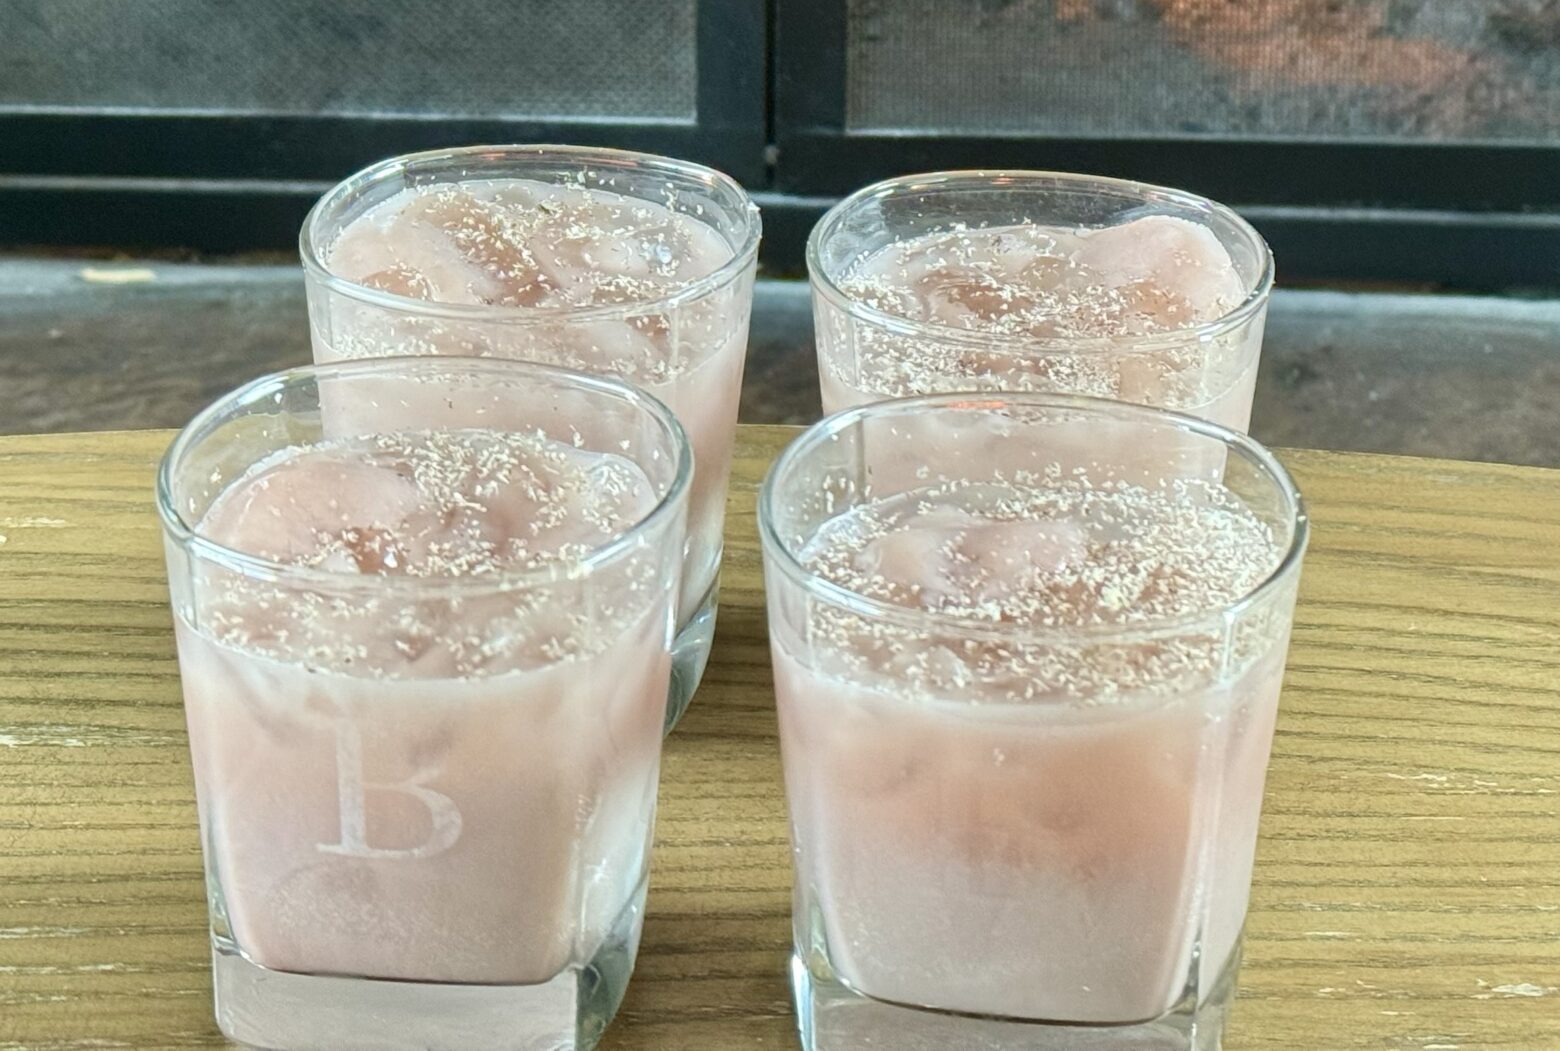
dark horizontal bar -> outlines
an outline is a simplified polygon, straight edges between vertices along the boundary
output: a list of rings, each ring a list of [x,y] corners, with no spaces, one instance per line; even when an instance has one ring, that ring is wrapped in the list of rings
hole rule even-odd
[[[699,123],[632,121],[371,117],[0,112],[0,174],[178,178],[194,179],[335,180],[381,158],[407,152],[474,143],[555,142],[626,149],[675,155],[723,170],[750,185],[761,185],[765,175],[762,126],[745,112],[741,123],[723,121],[720,114],[707,114]]]
[[[1335,209],[1253,206],[1240,209],[1273,245],[1281,280],[1414,282],[1461,289],[1498,291],[1521,286],[1560,288],[1560,213],[1461,213],[1429,210]],[[301,220],[326,183],[199,180],[0,177],[0,246],[38,244],[115,247],[127,250],[181,248],[214,253],[294,249]],[[755,195],[764,213],[765,235],[761,258],[771,274],[801,274],[806,235],[834,198],[762,193]]]
[[[1429,284],[1469,291],[1502,291],[1520,287],[1560,289],[1560,213],[1464,213],[1426,210],[1344,209],[1250,206],[1238,208],[1269,241],[1276,257],[1280,281],[1373,281]],[[805,270],[805,237],[835,198],[778,194],[757,195],[764,215],[766,245],[762,256],[770,273],[799,275]]]
[[[111,247],[128,251],[173,248],[220,253],[295,249],[302,219],[328,183],[117,178],[0,176],[0,245],[33,245]]]
[[[1015,168],[1086,172],[1176,186],[1220,200],[1291,206],[1413,208],[1464,212],[1560,209],[1560,146],[1392,142],[1241,140],[1175,138],[1129,139],[994,138],[841,133],[836,131],[794,131],[781,126],[776,188],[787,193],[839,195],[881,179],[912,172],[976,168]]]

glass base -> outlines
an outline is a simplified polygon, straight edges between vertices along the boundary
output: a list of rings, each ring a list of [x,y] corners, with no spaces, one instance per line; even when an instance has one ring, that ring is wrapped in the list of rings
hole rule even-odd
[[[1238,948],[1200,1003],[1192,990],[1170,1011],[1158,1018],[1126,1025],[1072,1025],[962,1015],[881,1001],[862,995],[833,977],[815,974],[800,956],[793,956],[790,970],[803,1051],[861,1051],[872,1047],[900,1051],[1120,1051],[1221,1051],[1224,1025],[1234,995],[1240,954]]]
[[[683,715],[705,672],[715,632],[719,590],[719,578],[718,573],[695,611],[680,628],[673,643],[672,654],[672,671],[665,730],[669,734]]]
[[[588,1051],[596,1046],[620,1004],[634,964],[640,936],[647,883],[642,883],[596,955],[585,966],[571,968],[545,984],[520,986],[436,984],[279,972],[254,964],[221,939],[213,939],[213,970],[216,1018],[222,1033],[235,1042],[269,1051],[466,1051],[475,1047],[500,1051]]]

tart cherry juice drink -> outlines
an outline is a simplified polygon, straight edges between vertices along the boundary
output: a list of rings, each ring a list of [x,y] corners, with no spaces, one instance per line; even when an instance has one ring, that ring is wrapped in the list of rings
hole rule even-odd
[[[200,416],[171,451],[161,480],[179,653],[211,896],[219,1020],[230,1037],[267,1047],[590,1047],[616,1008],[637,944],[654,813],[690,460],[671,413],[629,387],[541,365],[424,358],[297,370],[249,386]],[[331,409],[365,397],[446,403],[436,423],[360,432]],[[593,423],[579,430],[567,422],[587,410]],[[470,415],[456,420],[442,391]]]
[[[1054,391],[1174,408],[1244,431],[1248,423],[1273,265],[1266,244],[1244,221],[1224,207],[1179,191],[1084,176],[1031,172],[967,172],[905,177],[864,189],[841,203],[820,222],[809,243],[824,411],[887,398],[955,390]]]
[[[394,623],[375,622],[386,605],[378,595],[316,603],[300,590],[237,578],[209,597],[205,631],[179,624],[194,747],[234,938],[255,961],[271,968],[429,981],[535,983],[561,972],[577,937],[601,938],[636,888],[655,797],[656,739],[667,676],[664,610],[639,602],[607,631],[571,621],[572,610],[545,608],[564,595],[532,595],[501,612],[490,599],[401,606]],[[574,545],[595,546],[626,530],[654,505],[650,483],[629,461],[528,435],[475,429],[403,433],[305,444],[255,466],[220,495],[197,524],[202,537],[290,565],[351,574],[440,582],[556,565]],[[573,871],[576,851],[602,860],[610,879],[580,885]],[[589,931],[576,932],[569,922],[586,890]],[[599,598],[630,605],[631,576]],[[487,638],[494,615],[512,619],[515,632]],[[576,823],[573,800],[590,800],[590,820]],[[379,938],[354,937],[366,924]]]
[[[865,407],[825,421],[796,442],[766,482],[762,511],[776,687],[796,864],[796,992],[808,1048],[846,1048],[873,1034],[907,1048],[1214,1047],[1233,986],[1305,524],[1292,484],[1265,451],[1230,432],[1166,413],[1086,399],[1018,395],[978,401],[951,395]],[[1113,458],[1108,442],[1092,461],[1057,463],[1051,438],[1090,421],[1184,453],[1179,466]],[[983,431],[1010,451],[1003,463],[987,464],[918,444],[924,421]]]
[[[394,158],[348,179],[326,195],[305,224],[302,247],[307,274],[316,361],[408,354],[492,356],[541,361],[620,378],[650,392],[673,409],[688,432],[695,459],[672,716],[679,714],[702,670],[712,629],[726,489],[742,379],[759,225],[755,208],[737,184],[719,173],[681,162],[615,151],[560,147],[484,147]],[[397,409],[381,402],[368,408],[378,417]]]

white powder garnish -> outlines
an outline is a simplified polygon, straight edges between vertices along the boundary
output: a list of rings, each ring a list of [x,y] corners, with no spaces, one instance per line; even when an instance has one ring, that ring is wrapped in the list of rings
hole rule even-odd
[[[1037,486],[950,483],[858,506],[830,522],[809,545],[805,561],[810,570],[871,598],[980,621],[1049,628],[1141,623],[1218,609],[1248,593],[1273,567],[1276,549],[1271,530],[1223,487],[1195,479],[1174,479],[1155,489],[1124,482],[1060,478]]]
[[[654,488],[638,465],[620,455],[590,451],[537,434],[470,429],[406,432],[315,443],[281,450],[224,488],[200,522],[200,533],[225,546],[284,564],[337,574],[339,588],[285,578],[274,582],[210,567],[198,586],[208,592],[199,625],[218,641],[252,653],[322,669],[371,675],[482,674],[594,652],[659,596],[657,552],[630,553],[594,580],[579,572],[578,560],[638,523],[655,504]],[[450,592],[437,585],[460,578],[493,579],[493,591]],[[510,586],[508,574],[551,568],[551,583]],[[373,577],[426,579],[433,590],[366,584]]]
[[[349,223],[325,254],[331,272],[370,286],[429,301],[509,307],[584,307],[635,303],[658,299],[720,268],[734,253],[716,231],[702,220],[655,203],[588,186],[558,186],[522,179],[488,179],[405,189]]]
[[[1283,627],[1279,618],[1256,616],[1226,639],[1217,613],[1250,593],[1275,569],[1282,552],[1271,528],[1224,487],[1197,479],[1172,479],[1153,487],[1118,481],[1091,482],[1086,477],[1050,478],[1027,474],[1011,482],[942,484],[857,506],[829,520],[805,546],[801,560],[810,571],[867,598],[971,624],[975,631],[932,620],[915,629],[819,603],[811,612],[810,639],[847,677],[897,677],[914,692],[976,694],[993,701],[1063,696],[1095,703],[1121,693],[1183,688],[1188,680],[1228,672],[1228,662],[1249,660]],[[1131,628],[1204,614],[1208,622],[1151,642],[1088,635],[1105,627]],[[1011,631],[1011,641],[998,641],[981,627]]]
[[[737,281],[667,309],[655,304],[727,265],[736,250],[716,228],[695,214],[598,188],[582,172],[573,183],[558,186],[524,179],[487,179],[405,189],[350,221],[323,255],[330,272],[364,285],[432,303],[497,308],[456,317],[396,308],[361,308],[349,321],[331,325],[327,337],[333,358],[379,357],[389,354],[449,354],[522,358],[619,376],[655,388],[696,369],[733,340],[748,311],[747,285]],[[569,317],[568,310],[618,306],[623,316],[584,321]]]
[[[1157,348],[1146,362],[1130,363],[1097,347],[1087,354],[1068,349],[1068,341],[1111,340],[1164,334],[1214,321],[1236,308],[1246,290],[1224,247],[1208,228],[1172,216],[1154,215],[1103,228],[1077,229],[1028,224],[933,233],[893,243],[857,261],[838,283],[847,296],[886,314],[959,332],[994,337],[989,350],[959,339],[901,335],[864,327],[858,331],[856,381],[863,390],[896,395],[986,387],[1016,390],[1053,390],[1117,397],[1145,380],[1131,371],[1154,373],[1149,381],[1172,389],[1164,396],[1171,404],[1194,404],[1220,392],[1197,390],[1218,348],[1191,343]]]
[[[1244,289],[1226,251],[1210,231],[1188,221],[1166,216],[1149,216],[1098,230],[1029,225],[954,230],[896,242],[857,262],[839,285],[849,296],[894,316],[1003,337],[1037,339],[1098,339],[1168,332],[1217,319],[1240,303]]]

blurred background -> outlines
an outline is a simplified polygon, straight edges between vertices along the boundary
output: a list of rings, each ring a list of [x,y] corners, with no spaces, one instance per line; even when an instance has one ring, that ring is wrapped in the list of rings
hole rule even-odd
[[[334,182],[373,160],[410,150],[476,142],[567,142],[639,149],[698,160],[736,175],[762,204],[766,229],[742,417],[748,422],[807,422],[819,411],[802,251],[809,227],[838,196],[881,177],[944,168],[1015,167],[1084,171],[1174,185],[1238,207],[1272,243],[1279,266],[1252,432],[1268,443],[1560,466],[1560,0],[511,0],[136,0],[8,0],[0,6],[0,431],[174,427],[231,385],[310,356],[295,235],[311,202]]]

